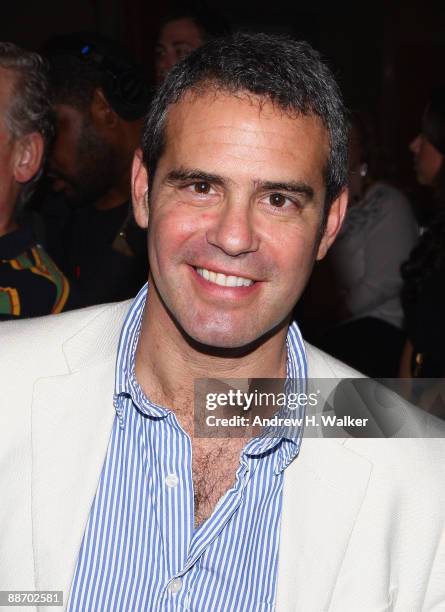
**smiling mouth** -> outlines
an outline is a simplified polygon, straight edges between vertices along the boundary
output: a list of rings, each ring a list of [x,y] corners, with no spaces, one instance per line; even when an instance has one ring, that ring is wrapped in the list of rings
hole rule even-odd
[[[231,275],[227,275],[219,272],[215,272],[204,268],[195,268],[198,274],[206,280],[220,286],[227,287],[248,287],[254,284],[254,280],[243,277]]]

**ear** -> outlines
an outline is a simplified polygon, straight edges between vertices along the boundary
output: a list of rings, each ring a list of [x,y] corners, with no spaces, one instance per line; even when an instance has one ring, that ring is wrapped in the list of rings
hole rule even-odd
[[[14,177],[17,182],[21,183],[25,183],[32,179],[37,174],[41,168],[44,150],[44,143],[42,134],[34,132],[18,139],[15,144],[16,150],[14,161]]]
[[[347,188],[344,188],[338,197],[332,204],[328,213],[328,217],[323,235],[318,248],[316,259],[319,260],[324,258],[328,250],[334,241],[342,225],[346,213],[349,195]]]
[[[117,113],[113,110],[101,88],[96,88],[94,91],[90,107],[90,111],[92,119],[95,125],[103,127],[114,128],[117,124],[119,120]]]
[[[147,228],[149,219],[148,192],[148,173],[142,159],[142,151],[138,148],[135,153],[133,158],[131,182],[133,209],[135,219],[138,225],[142,228]]]

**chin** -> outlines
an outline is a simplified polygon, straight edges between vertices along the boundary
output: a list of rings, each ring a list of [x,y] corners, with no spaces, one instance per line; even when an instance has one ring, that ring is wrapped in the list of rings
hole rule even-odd
[[[250,344],[255,341],[255,338],[247,337],[247,333],[234,330],[218,330],[214,329],[205,331],[201,330],[191,330],[188,334],[193,341],[210,349],[238,349]]]
[[[196,323],[182,328],[185,333],[190,339],[192,343],[196,343],[203,350],[213,351],[211,349],[233,350],[239,353],[248,352],[278,331],[284,323],[284,321],[277,325],[266,326],[262,327],[252,325],[252,321],[248,322],[233,324],[229,325],[226,321],[224,325],[216,325],[213,320],[207,326],[203,325],[197,326]]]

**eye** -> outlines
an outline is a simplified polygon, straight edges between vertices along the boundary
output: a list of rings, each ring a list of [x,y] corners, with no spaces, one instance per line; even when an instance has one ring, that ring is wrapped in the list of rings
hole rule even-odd
[[[261,205],[271,213],[286,215],[292,215],[301,212],[302,206],[299,199],[279,192],[272,192],[274,193],[264,194],[261,200]]]
[[[196,193],[203,195],[208,194],[210,191],[211,187],[210,183],[204,181],[200,181],[193,184],[193,188]]]
[[[268,196],[269,202],[272,206],[277,207],[283,207],[288,199],[287,197],[282,194],[278,193],[274,193]]]

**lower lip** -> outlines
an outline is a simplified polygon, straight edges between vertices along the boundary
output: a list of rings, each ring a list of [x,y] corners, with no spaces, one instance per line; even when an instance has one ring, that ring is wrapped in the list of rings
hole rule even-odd
[[[246,297],[251,295],[258,290],[258,286],[262,283],[258,281],[249,286],[230,287],[222,286],[207,280],[199,274],[194,267],[190,266],[194,278],[199,285],[207,291],[207,292],[219,297],[237,299]]]

